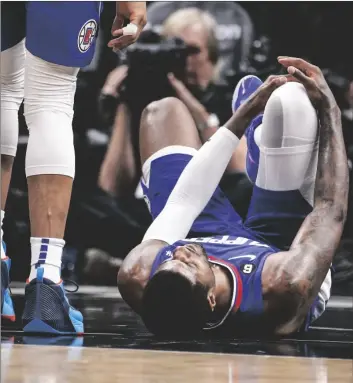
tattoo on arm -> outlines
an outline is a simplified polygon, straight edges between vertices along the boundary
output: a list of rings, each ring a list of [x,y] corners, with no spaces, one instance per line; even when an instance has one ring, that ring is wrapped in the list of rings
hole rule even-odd
[[[292,289],[300,293],[295,295],[297,302],[297,317],[304,317],[317,295],[329,269],[342,234],[347,212],[349,180],[347,160],[341,125],[341,118],[339,110],[325,108],[319,113],[320,127],[319,155],[314,198],[314,210],[307,216],[292,245],[283,269],[286,281],[282,281],[287,285],[288,290]]]

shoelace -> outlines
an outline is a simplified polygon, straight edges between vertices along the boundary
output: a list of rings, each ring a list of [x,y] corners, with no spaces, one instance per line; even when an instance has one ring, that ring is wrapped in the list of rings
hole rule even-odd
[[[64,289],[65,291],[69,293],[74,293],[78,291],[79,289],[79,285],[74,281],[69,279],[65,279],[64,281],[63,279]],[[76,289],[72,290],[68,289],[66,285],[69,284],[67,283],[74,285],[74,288]]]

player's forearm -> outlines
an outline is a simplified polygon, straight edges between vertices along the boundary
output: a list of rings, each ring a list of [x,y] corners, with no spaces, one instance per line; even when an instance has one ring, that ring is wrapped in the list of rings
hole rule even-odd
[[[335,247],[340,239],[345,221],[347,212],[348,200],[349,180],[347,159],[342,131],[340,111],[336,105],[331,107],[327,105],[319,110],[320,136],[318,160],[314,199],[314,208],[311,214],[306,218],[293,243],[292,247],[309,242],[318,244],[331,249]],[[331,263],[332,254],[327,254],[327,262]],[[323,245],[328,241],[332,245]]]
[[[328,104],[321,107],[319,111],[320,132],[319,153],[316,182],[315,187],[314,204],[314,208],[324,205],[329,206],[341,207],[342,214],[346,215],[347,207],[349,177],[347,159],[341,124],[341,114],[337,105],[330,105]]]
[[[158,239],[170,243],[185,238],[191,228],[194,221],[206,206],[215,191],[222,177],[232,155],[239,141],[236,136],[223,127],[218,130],[200,149],[189,162],[182,173],[168,200],[164,209],[154,221],[146,233],[144,240],[151,239]]]
[[[233,153],[229,163],[226,169],[226,173],[243,172],[245,171],[246,153],[247,149],[246,144],[246,140],[242,139],[236,149]],[[200,136],[203,143],[209,139],[217,132],[218,128],[211,127],[200,131]],[[243,146],[245,142],[245,147]]]
[[[298,233],[291,247],[289,256],[282,266],[283,274],[283,281],[287,280],[292,289],[297,290],[298,306],[297,318],[303,319],[317,295],[332,263],[333,257],[341,239],[347,212],[348,196],[348,169],[344,143],[342,134],[340,113],[337,107],[332,108],[328,107],[319,110],[320,134],[319,155],[315,188],[314,210],[307,216]]]
[[[232,117],[223,125],[240,139],[243,135],[244,134],[246,129],[249,125],[253,117],[242,111],[238,110],[238,111],[234,113]],[[243,110],[246,107],[244,106]]]

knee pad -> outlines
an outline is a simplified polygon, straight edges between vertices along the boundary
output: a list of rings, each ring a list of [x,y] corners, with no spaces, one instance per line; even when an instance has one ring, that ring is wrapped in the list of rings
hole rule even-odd
[[[24,39],[21,42],[1,53],[1,154],[12,156],[16,155],[18,139],[18,111],[23,100],[24,94],[25,62],[25,56]]]
[[[293,190],[300,190],[303,186],[305,189],[304,198],[312,203],[312,197],[316,172],[315,162],[317,158],[318,122],[316,112],[310,101],[303,85],[296,83],[287,83],[274,91],[267,103],[264,113],[260,142],[260,155],[259,168],[256,180],[256,185],[265,189],[278,191]]]
[[[58,113],[47,111],[40,111],[26,117],[29,133],[29,137],[26,154],[25,167],[27,177],[45,174],[52,174],[63,175],[74,178],[75,172],[75,157],[72,126],[72,120],[64,113]]]
[[[75,158],[72,128],[73,106],[78,68],[65,67],[47,62],[33,55],[27,51],[25,89],[25,116],[29,132],[29,138],[26,157],[26,177],[44,174],[52,174],[65,175],[74,178],[75,168]]]
[[[303,85],[295,82],[284,85],[275,90],[269,99],[266,105],[263,118],[263,126],[261,134],[261,146],[271,148],[292,147],[314,143],[317,139],[317,132],[318,122],[316,112],[310,101]]]

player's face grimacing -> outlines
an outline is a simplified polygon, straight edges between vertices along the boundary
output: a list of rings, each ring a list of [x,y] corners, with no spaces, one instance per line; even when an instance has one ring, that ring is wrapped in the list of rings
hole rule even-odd
[[[197,244],[186,244],[188,245],[178,246],[174,251],[172,260],[161,265],[160,269],[173,271],[181,274],[185,277],[192,283],[198,283],[204,286],[205,288],[210,289],[215,286],[215,277],[210,264],[206,253],[203,247]]]
[[[204,250],[201,246],[194,244],[183,245],[175,248],[172,254],[172,259],[166,261],[160,265],[153,276],[146,285],[143,296],[141,312],[141,316],[146,326],[152,333],[161,335],[176,336],[194,335],[200,331],[212,317],[216,305],[215,292],[215,276]]]

